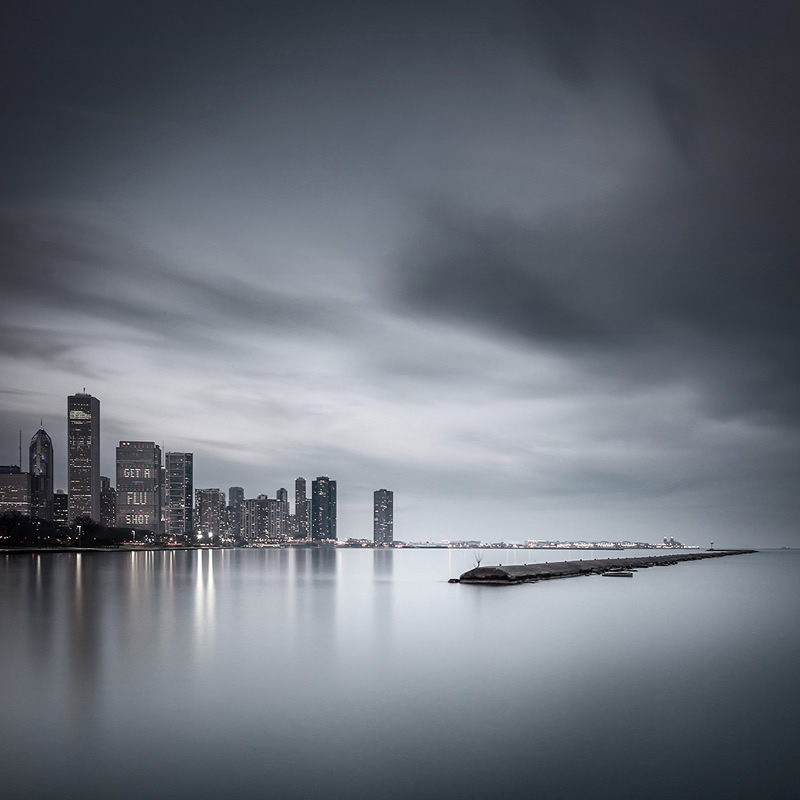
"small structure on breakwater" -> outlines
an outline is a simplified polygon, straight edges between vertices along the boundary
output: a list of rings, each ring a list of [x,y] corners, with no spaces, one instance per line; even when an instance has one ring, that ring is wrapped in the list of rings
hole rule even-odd
[[[718,550],[712,552],[660,555],[638,557],[599,559],[501,566],[478,566],[464,573],[458,578],[453,578],[448,582],[487,585],[509,585],[585,575],[597,575],[622,570],[628,571],[658,566],[669,566],[685,561],[691,561],[752,553],[757,552],[753,550],[734,550],[722,551]]]

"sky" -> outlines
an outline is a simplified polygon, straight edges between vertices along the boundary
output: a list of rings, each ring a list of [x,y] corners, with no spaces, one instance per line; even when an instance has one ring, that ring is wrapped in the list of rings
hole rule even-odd
[[[114,448],[120,439],[156,440],[165,450],[195,453],[195,488],[243,486],[248,497],[326,474],[339,482],[339,537],[372,537],[372,490],[395,491],[395,538],[405,540],[627,539],[735,546],[800,546],[800,370],[798,360],[799,66],[800,7],[776,0],[609,0],[388,3],[29,0],[7,9],[0,33],[0,270],[0,463],[17,463],[20,430],[25,448],[41,421],[54,440],[57,487],[66,483],[66,396],[84,389],[101,399],[102,473],[114,477]]]

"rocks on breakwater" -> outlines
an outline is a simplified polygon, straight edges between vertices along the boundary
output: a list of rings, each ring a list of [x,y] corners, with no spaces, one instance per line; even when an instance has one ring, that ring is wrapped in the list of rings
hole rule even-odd
[[[449,583],[461,583],[491,585],[513,585],[513,584],[604,573],[610,570],[621,570],[642,569],[658,566],[669,566],[685,561],[691,561],[757,552],[753,550],[728,550],[633,557],[627,558],[592,559],[585,560],[501,566],[479,566],[464,573],[458,578],[450,579]]]

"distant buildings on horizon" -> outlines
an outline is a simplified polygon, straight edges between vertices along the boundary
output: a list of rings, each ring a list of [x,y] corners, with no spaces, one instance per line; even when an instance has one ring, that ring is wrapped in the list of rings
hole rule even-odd
[[[307,496],[305,477],[295,479],[294,510],[292,514],[287,489],[280,488],[273,499],[265,493],[246,499],[243,487],[229,487],[227,500],[221,488],[194,489],[194,461],[192,453],[166,452],[163,463],[161,448],[153,441],[120,441],[116,449],[116,488],[108,477],[100,475],[100,400],[84,391],[67,397],[67,490],[53,490],[53,443],[41,425],[29,445],[29,472],[23,472],[20,465],[0,466],[0,514],[12,511],[64,527],[86,518],[107,528],[130,529],[133,537],[145,535],[160,543],[185,543],[195,535],[199,541],[247,544],[281,544],[289,541],[319,543],[337,541],[337,482],[326,475],[312,480],[311,497]],[[393,544],[393,492],[384,489],[374,492],[374,544],[387,545]]]

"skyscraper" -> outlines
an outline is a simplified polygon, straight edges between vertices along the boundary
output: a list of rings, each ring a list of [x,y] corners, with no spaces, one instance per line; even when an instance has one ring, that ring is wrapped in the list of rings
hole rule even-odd
[[[229,487],[228,494],[228,534],[235,538],[243,536],[243,506],[245,499],[243,487],[234,486],[236,487]]]
[[[58,525],[66,526],[68,523],[68,494],[62,489],[57,489],[53,496],[53,521]]]
[[[88,516],[96,521],[100,520],[100,405],[98,399],[86,393],[78,393],[68,397],[68,517],[70,524],[77,516]]]
[[[223,514],[225,506],[225,496],[223,492],[216,488],[196,490],[196,519],[198,532],[205,538],[218,538],[220,534]]]
[[[266,525],[268,541],[275,543],[282,543],[286,541],[289,536],[290,527],[288,494],[286,488],[281,488],[277,491],[275,500],[267,500],[267,525]]]
[[[240,507],[241,519],[241,534],[244,540],[250,542],[259,540],[266,537],[266,501],[258,499],[245,499]]]
[[[165,457],[166,461],[165,470],[167,508],[166,513],[166,533],[170,536],[183,536],[193,531],[193,499],[194,495],[193,480],[193,453],[168,452]]]
[[[145,528],[156,534],[160,534],[161,514],[160,470],[161,466],[161,449],[154,442],[136,441],[120,441],[116,451],[117,527]]]
[[[393,491],[384,489],[374,491],[373,541],[377,545],[391,545],[393,542]]]
[[[31,478],[31,518],[53,521],[53,448],[51,439],[41,426],[31,440],[29,450],[29,470]]]
[[[310,540],[309,522],[310,514],[310,504],[306,496],[306,481],[303,477],[298,477],[295,482],[295,512],[297,536],[298,540]]]
[[[239,507],[244,502],[245,496],[244,490],[242,487],[235,486],[229,487],[228,494],[228,503],[229,507],[234,508]]]
[[[312,482],[312,518],[311,522],[312,532],[312,540],[316,542],[337,539],[336,515],[337,493],[336,481],[332,480],[327,476],[321,476]]]
[[[111,487],[110,480],[107,476],[100,476],[101,496],[101,513],[100,520],[101,524],[107,527],[114,527],[116,524],[116,493],[115,488]]]

